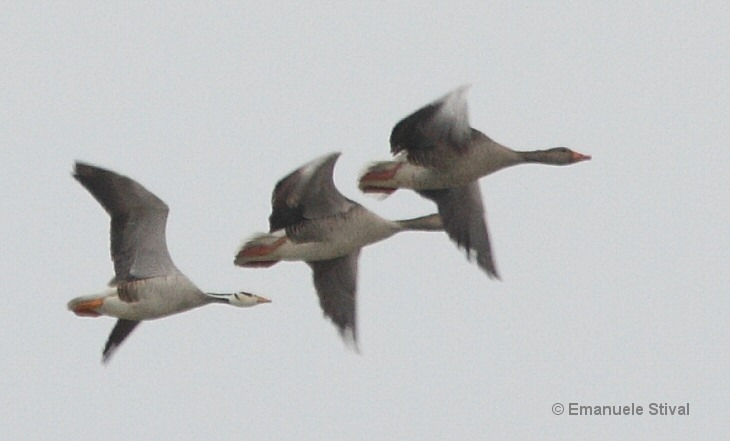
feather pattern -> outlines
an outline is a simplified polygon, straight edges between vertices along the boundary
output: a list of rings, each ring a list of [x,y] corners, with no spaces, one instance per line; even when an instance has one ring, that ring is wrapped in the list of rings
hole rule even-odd
[[[358,263],[360,251],[359,249],[347,255],[327,260],[308,262],[313,271],[313,280],[319,299],[320,305],[325,315],[331,319],[344,339],[357,347],[356,303]]]
[[[110,284],[115,286],[121,282],[179,273],[170,256],[166,242],[166,223],[169,209],[166,204],[138,183],[122,175],[83,163],[77,162],[75,167],[74,178],[82,184],[103,207],[111,217],[110,241],[112,258],[115,270],[115,277]]]
[[[477,134],[469,125],[468,110],[465,96],[468,86],[464,86],[427,105],[400,121],[392,130],[390,139],[391,151],[394,155],[405,152],[409,162],[417,165],[440,168],[444,155],[463,154],[468,150],[472,137]]]
[[[329,216],[335,213],[343,213],[352,209],[354,203],[343,196],[333,184],[333,170],[340,153],[334,153],[311,162],[291,173],[277,183],[272,195],[272,212],[269,218],[270,231],[286,228],[306,220],[318,219]]]
[[[488,230],[486,223],[480,188],[476,181],[466,186],[437,190],[423,190],[417,192],[436,203],[445,229],[448,235],[459,247],[464,248],[469,259],[475,254],[477,263],[490,277],[500,279],[492,253]]]

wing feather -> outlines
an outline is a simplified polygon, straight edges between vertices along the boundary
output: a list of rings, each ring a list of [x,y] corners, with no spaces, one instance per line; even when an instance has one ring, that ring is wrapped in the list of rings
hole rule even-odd
[[[120,345],[140,323],[140,321],[129,320],[123,319],[119,319],[115,325],[106,343],[103,351],[102,360],[103,363],[107,363]]]
[[[166,222],[169,210],[164,202],[132,179],[104,169],[87,164],[76,162],[73,177],[82,184],[103,207],[111,217],[110,239],[111,245],[111,254],[115,270],[115,277],[110,284],[116,285],[122,282],[179,273],[171,258],[166,243]]]
[[[332,153],[312,161],[299,168],[282,179],[276,185],[272,195],[272,212],[269,218],[270,232],[292,226],[307,220],[316,219],[346,212],[354,205],[338,191],[333,182],[333,170],[340,153]]]
[[[360,249],[348,255],[332,259],[319,261],[307,262],[313,271],[314,284],[320,301],[320,305],[325,315],[330,318],[338,329],[344,340],[357,346],[356,301],[358,265]]]
[[[409,162],[426,167],[439,167],[439,158],[445,155],[452,155],[456,153],[463,153],[468,147],[473,134],[469,124],[468,109],[465,96],[468,86],[462,86],[439,99],[419,109],[396,124],[391,133],[390,141],[391,147],[391,152],[395,155],[405,151]]]
[[[417,192],[436,203],[443,223],[444,228],[450,238],[460,247],[465,249],[469,260],[475,253],[477,263],[490,277],[500,279],[498,274],[492,252],[485,216],[481,192],[477,181],[465,186],[448,189],[421,191]]]

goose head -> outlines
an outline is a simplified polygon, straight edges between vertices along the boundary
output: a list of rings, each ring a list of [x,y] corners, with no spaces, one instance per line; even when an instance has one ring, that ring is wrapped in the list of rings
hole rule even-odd
[[[227,303],[233,306],[240,307],[250,307],[265,303],[271,303],[270,299],[254,294],[241,291],[242,292],[220,294],[210,293],[206,293],[214,302]]]
[[[526,152],[522,152],[522,155],[524,162],[534,162],[552,165],[567,165],[592,159],[590,155],[585,155],[574,151],[566,147],[556,147],[551,149]]]
[[[229,299],[229,303],[234,306],[241,307],[249,307],[265,303],[269,303],[272,301],[267,298],[253,294],[245,292],[238,292],[233,294]]]

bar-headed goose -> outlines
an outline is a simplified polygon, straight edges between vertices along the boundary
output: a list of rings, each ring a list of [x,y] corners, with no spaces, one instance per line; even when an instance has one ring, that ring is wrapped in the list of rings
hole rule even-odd
[[[484,213],[478,179],[506,167],[526,163],[538,163],[554,165],[566,165],[591,159],[589,155],[584,155],[563,147],[534,151],[515,151],[494,141],[478,130],[470,127],[465,94],[468,87],[464,85],[408,116],[395,125],[390,136],[391,151],[397,160],[372,163],[359,178],[359,187],[363,192],[378,193],[386,196],[400,188],[410,188],[436,203],[446,231],[452,240],[465,249],[469,258],[474,252],[478,264],[490,277],[499,278],[491,249]]]
[[[168,208],[164,202],[132,179],[92,165],[76,162],[73,175],[107,211],[111,218],[111,256],[114,264],[115,276],[109,284],[111,288],[100,294],[75,298],[68,303],[68,308],[79,316],[96,317],[103,315],[119,318],[103,350],[102,361],[107,363],[117,348],[141,321],[159,318],[188,310],[211,303],[221,303],[241,307],[247,307],[270,302],[267,298],[244,292],[224,294],[206,293],[197,288],[188,278],[177,269],[168,252],[165,233]]]
[[[351,343],[357,348],[356,303],[358,260],[360,249],[366,245],[380,241],[398,232],[406,230],[443,230],[440,217],[436,214],[408,220],[393,221],[382,218],[359,204],[344,197],[336,188],[333,181],[333,169],[340,153],[332,153],[314,160],[294,171],[276,184],[272,197],[272,212],[269,218],[270,233],[257,235],[245,243],[235,257],[235,264],[244,267],[268,267],[282,260],[307,262],[312,269],[315,288],[323,311],[334,323],[345,341]]]

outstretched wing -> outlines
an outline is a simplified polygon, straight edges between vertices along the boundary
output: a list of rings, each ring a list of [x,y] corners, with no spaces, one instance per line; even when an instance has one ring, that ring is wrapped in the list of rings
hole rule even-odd
[[[499,278],[492,252],[485,217],[480,188],[477,181],[466,186],[447,189],[420,191],[418,193],[436,203],[446,232],[453,241],[460,247],[465,249],[469,260],[474,252],[478,265],[492,278]]]
[[[434,102],[423,107],[396,124],[391,133],[390,142],[393,155],[406,151],[408,162],[427,167],[438,167],[439,159],[446,155],[465,152],[473,135],[473,131],[469,124],[467,103],[465,96],[468,86],[462,86]]]
[[[73,177],[82,184],[103,207],[111,217],[111,253],[116,275],[110,284],[116,285],[121,282],[179,273],[171,258],[166,243],[166,222],[169,209],[164,202],[133,180],[108,170],[83,163],[76,162]]]
[[[107,363],[116,350],[141,321],[128,320],[124,319],[119,319],[113,329],[107,341],[103,351],[102,362]]]
[[[321,218],[348,211],[354,205],[338,191],[333,182],[333,169],[340,153],[332,153],[312,161],[294,171],[278,182],[272,194],[272,212],[269,218],[271,232],[294,225],[306,220]]]
[[[346,342],[351,342],[357,349],[356,298],[358,264],[360,249],[351,254],[333,259],[307,262],[313,271],[314,284],[319,298],[321,307],[325,315],[330,318],[338,329],[340,334]]]

